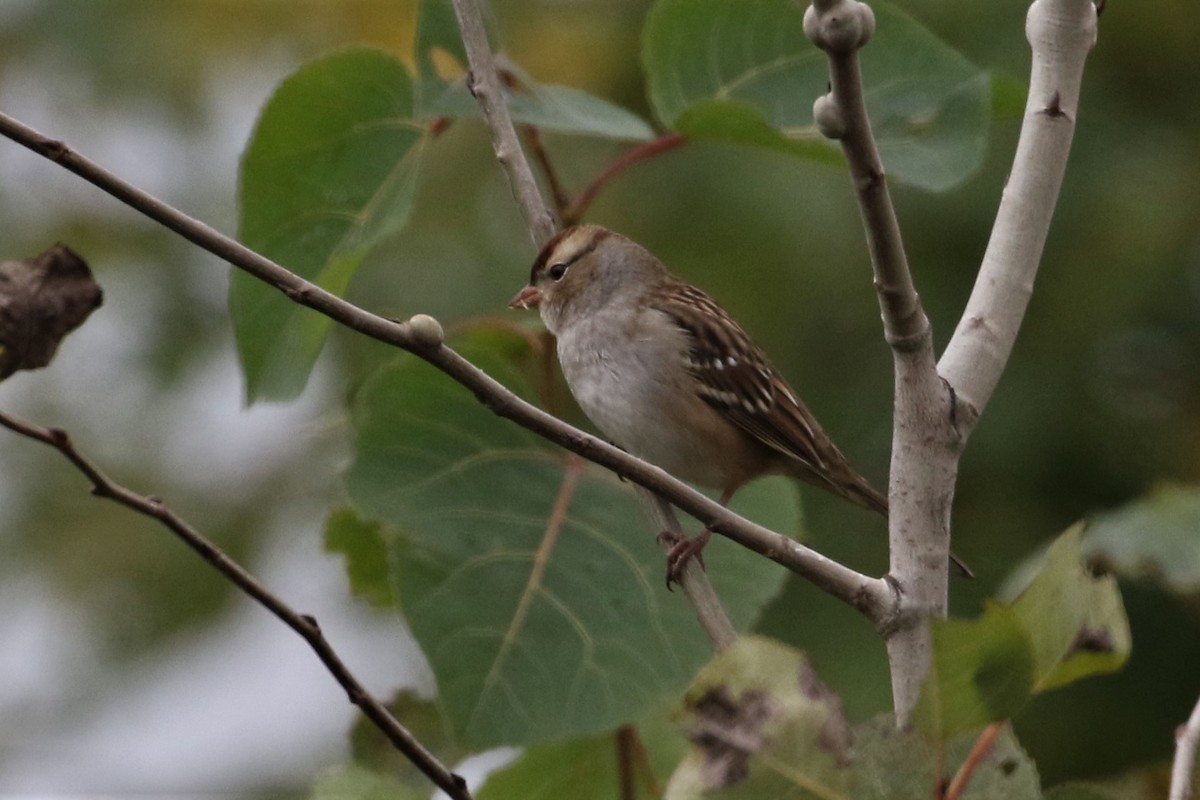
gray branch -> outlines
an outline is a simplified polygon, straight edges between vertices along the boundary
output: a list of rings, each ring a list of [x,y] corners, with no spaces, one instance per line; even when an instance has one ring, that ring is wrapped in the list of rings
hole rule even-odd
[[[470,67],[468,86],[480,106],[490,131],[497,160],[505,171],[515,198],[525,218],[528,231],[538,249],[554,235],[557,225],[540,193],[531,168],[523,152],[506,103],[481,14],[475,0],[452,0]]]

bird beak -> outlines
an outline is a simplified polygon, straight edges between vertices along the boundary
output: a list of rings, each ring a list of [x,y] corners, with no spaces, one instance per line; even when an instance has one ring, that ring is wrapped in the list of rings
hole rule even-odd
[[[542,295],[540,290],[532,285],[528,285],[518,292],[509,303],[509,308],[516,308],[527,309],[539,307],[542,299]]]

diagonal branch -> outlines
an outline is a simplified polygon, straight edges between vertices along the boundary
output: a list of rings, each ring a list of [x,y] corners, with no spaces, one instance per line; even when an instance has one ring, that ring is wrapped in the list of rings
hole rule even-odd
[[[91,482],[94,496],[110,500],[161,523],[226,578],[303,638],[346,692],[351,703],[359,707],[401,753],[435,784],[455,800],[471,800],[472,796],[464,779],[447,768],[408,731],[357,679],[325,638],[315,618],[294,610],[157,498],[140,495],[113,481],[93,462],[77,448],[65,430],[39,426],[0,412],[0,424],[19,434],[55,448]]]
[[[803,576],[822,589],[854,607],[878,625],[887,625],[895,616],[896,598],[889,582],[858,573],[785,536],[743,518],[661,470],[545,412],[517,396],[443,343],[442,327],[429,316],[417,315],[403,323],[371,313],[309,282],[253,250],[136,187],[75,152],[64,143],[42,134],[0,113],[0,134],[51,160],[209,252],[283,292],[295,302],[315,310],[347,328],[419,356],[468,389],[490,410],[656,493],[713,530]]]
[[[1014,160],[976,283],[961,320],[940,361],[939,370],[963,402],[958,426],[964,439],[971,432],[997,384],[1011,352],[1031,294],[1066,166],[1076,122],[1084,62],[1097,37],[1097,11],[1091,0],[1035,0],[1027,14],[1026,31],[1032,50],[1031,81],[1024,119]]]

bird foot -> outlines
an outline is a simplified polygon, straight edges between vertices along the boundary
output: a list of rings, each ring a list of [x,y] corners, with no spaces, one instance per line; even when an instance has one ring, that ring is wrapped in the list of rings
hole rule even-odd
[[[711,531],[706,528],[693,539],[674,531],[664,530],[659,535],[660,541],[671,544],[667,554],[666,586],[668,590],[672,591],[672,585],[680,582],[690,562],[695,559],[702,569],[704,568],[702,552],[711,535]]]

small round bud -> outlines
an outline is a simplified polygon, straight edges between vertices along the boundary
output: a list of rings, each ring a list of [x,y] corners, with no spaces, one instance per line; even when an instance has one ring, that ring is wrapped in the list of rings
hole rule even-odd
[[[875,30],[875,17],[869,6],[857,0],[828,0],[824,2],[815,2],[806,10],[803,25],[806,36],[818,47],[832,54],[850,54],[860,49],[869,41]]]
[[[440,323],[434,318],[425,314],[417,314],[410,318],[407,323],[414,342],[421,347],[433,349],[440,346],[444,341],[444,332]]]
[[[846,124],[840,109],[835,102],[831,93],[818,97],[813,103],[813,116],[815,125],[821,134],[830,140],[842,140],[846,134]]]

